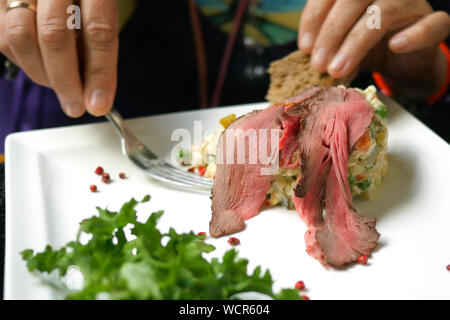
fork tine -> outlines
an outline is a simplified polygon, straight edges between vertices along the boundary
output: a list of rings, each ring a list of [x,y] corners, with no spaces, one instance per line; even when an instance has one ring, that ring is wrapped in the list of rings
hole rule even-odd
[[[106,117],[114,126],[120,137],[122,144],[122,151],[135,165],[144,170],[147,174],[155,179],[185,190],[206,192],[210,193],[214,182],[210,179],[206,178],[190,173],[157,158],[157,156],[151,151],[138,139],[130,132],[126,128],[120,115],[113,107],[110,112]]]
[[[183,170],[173,170],[164,166],[155,166],[155,169],[166,177],[185,183],[191,183],[197,185],[212,187],[213,182],[212,180],[200,179],[198,178],[202,178],[191,173],[182,171]]]
[[[208,178],[201,176],[195,174],[181,169],[174,166],[166,162],[165,162],[161,164],[166,167],[170,170],[175,174],[179,176],[188,178],[193,177],[195,180],[200,181],[207,183],[213,183],[213,180],[210,178]]]
[[[142,162],[144,166],[148,167],[148,169],[155,167],[160,171],[165,172],[165,175],[186,182],[184,183],[191,182],[197,184],[202,184],[212,186],[214,180],[207,178],[203,177],[186,171],[176,167],[162,160],[156,161],[145,159],[146,158],[139,157]]]
[[[184,188],[184,189],[189,188],[189,190],[195,189],[198,191],[204,191],[202,192],[211,193],[212,185],[205,184],[201,182],[186,182],[185,180],[181,180],[177,177],[171,176],[168,171],[159,171],[154,169],[161,169],[159,168],[152,168],[154,170],[149,169],[145,171],[152,177],[157,180]]]
[[[195,186],[203,188],[211,189],[213,184],[212,180],[201,177],[188,172],[186,172],[180,169],[173,170],[171,165],[166,163],[163,161],[159,161],[155,163],[155,161],[147,160],[140,157],[130,157],[139,167],[147,169],[145,171],[156,178],[161,177],[163,181],[171,182],[168,180],[173,180],[187,186]]]
[[[166,175],[175,179],[183,181],[187,183],[192,183],[196,185],[202,185],[212,187],[214,181],[210,180],[206,180],[198,179],[198,177],[192,173],[184,174],[183,175],[184,171],[178,171],[174,170],[166,169],[162,167],[157,168],[159,169],[166,174]]]
[[[155,179],[169,184],[173,184],[179,187],[188,188],[196,187],[200,188],[204,190],[210,190],[212,186],[210,185],[205,185],[205,184],[192,181],[193,182],[187,182],[177,177],[172,177],[167,170],[161,170],[160,166],[156,166],[153,164],[145,164],[133,157],[129,157],[135,164],[146,172],[150,176]]]
[[[190,184],[188,184],[175,180],[171,178],[168,178],[163,175],[159,174],[155,174],[155,173],[149,170],[145,170],[149,176],[159,181],[184,190],[194,191],[203,193],[208,194],[212,193],[211,192],[211,188],[207,186],[198,186]]]

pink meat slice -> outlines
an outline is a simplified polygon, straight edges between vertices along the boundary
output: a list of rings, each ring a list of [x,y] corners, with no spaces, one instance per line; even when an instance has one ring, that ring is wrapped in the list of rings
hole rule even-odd
[[[299,215],[308,227],[305,237],[306,249],[309,254],[320,261],[325,266],[332,265],[338,267],[356,260],[362,254],[369,255],[379,239],[379,235],[375,228],[375,219],[365,218],[359,215],[354,208],[348,178],[348,155],[352,148],[370,124],[374,114],[373,109],[358,92],[352,89],[330,88],[322,93],[312,101],[305,101],[304,108],[311,109],[306,120],[305,129],[299,134],[299,149],[301,161],[301,173],[293,196],[293,200]],[[326,217],[322,214],[325,203],[326,207]]]
[[[293,199],[297,212],[308,228],[305,234],[306,251],[326,267],[330,265],[339,267],[355,260],[362,254],[369,255],[378,242],[379,235],[375,228],[375,219],[365,218],[359,215],[354,208],[349,183],[347,178],[349,153],[369,126],[374,115],[374,110],[361,94],[352,89],[315,87],[280,104],[272,106],[265,110],[252,112],[232,123],[220,137],[217,152],[217,159],[222,158],[222,162],[230,152],[234,151],[235,163],[217,163],[216,175],[212,195],[212,218],[210,222],[210,233],[214,238],[238,232],[245,228],[245,221],[257,215],[264,201],[274,175],[261,175],[261,169],[266,167],[260,163],[249,164],[249,155],[258,151],[259,140],[252,146],[246,143],[244,164],[236,163],[236,145],[227,148],[227,139],[238,139],[247,129],[280,129],[279,150],[280,168],[299,168],[299,176],[294,192]],[[230,130],[242,129],[233,135],[227,136]],[[298,151],[299,157],[294,161],[294,154]],[[325,208],[326,215],[322,215]]]
[[[210,233],[212,237],[217,237],[238,232],[245,228],[245,221],[257,215],[264,201],[274,175],[261,175],[261,169],[269,166],[259,162],[255,163],[250,163],[250,155],[259,151],[259,128],[268,129],[267,140],[270,147],[270,129],[280,129],[279,107],[273,106],[261,111],[255,111],[235,121],[227,128],[218,141],[216,173],[212,194],[212,218],[210,222]],[[238,153],[237,142],[242,136],[251,131],[256,133],[256,145],[252,145],[249,140],[245,140],[245,163],[238,163]],[[229,138],[234,139],[233,150],[227,149],[227,142]],[[234,162],[227,161],[227,154],[234,151]],[[234,133],[228,136],[230,132]]]
[[[280,160],[280,168],[290,169],[299,168],[299,157],[294,163],[293,160],[294,155],[298,148],[298,135],[300,130],[303,130],[304,119],[309,111],[301,106],[302,102],[314,96],[318,92],[322,90],[321,87],[314,87],[292,97],[281,104],[283,111],[281,119],[281,125],[282,135],[279,142]]]
[[[212,194],[212,218],[210,222],[210,233],[213,238],[242,231],[245,227],[245,221],[257,215],[264,202],[274,175],[261,174],[261,169],[269,166],[260,163],[254,164],[249,164],[249,154],[259,149],[258,145],[251,151],[246,143],[245,158],[245,164],[236,163],[237,157],[236,143],[233,149],[235,160],[232,164],[225,162],[227,155],[231,150],[227,150],[227,133],[232,130],[236,133],[232,137],[236,140],[247,130],[256,130],[258,144],[259,144],[259,129],[267,129],[268,145],[271,146],[270,129],[279,129],[280,135],[279,146],[281,162],[286,161],[286,165],[291,159],[293,154],[298,148],[297,136],[298,132],[298,116],[288,115],[284,112],[313,95],[320,88],[313,88],[291,98],[284,103],[274,105],[262,111],[254,111],[234,121],[224,132],[218,141],[217,158],[223,161],[217,161],[215,179]],[[298,163],[293,165],[298,167]]]

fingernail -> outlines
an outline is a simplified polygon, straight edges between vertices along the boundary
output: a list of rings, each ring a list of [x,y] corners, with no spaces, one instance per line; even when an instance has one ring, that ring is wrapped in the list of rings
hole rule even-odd
[[[76,118],[74,117],[80,117],[83,113],[84,109],[82,104],[80,102],[76,101],[71,101],[73,102],[68,102],[63,104],[63,108],[65,113],[70,117]]]
[[[105,109],[108,107],[107,104],[108,102],[106,94],[101,90],[94,90],[92,94],[90,100],[90,106],[94,109],[100,110],[101,109]]]
[[[353,65],[352,67],[352,62],[349,60],[347,60],[344,65],[342,69],[340,70],[341,76],[347,76],[353,69],[352,70]]]
[[[343,68],[347,60],[347,56],[341,53],[334,57],[330,65],[329,66],[330,69],[334,71],[342,71]]]
[[[310,50],[313,44],[312,34],[308,32],[304,34],[303,34],[301,38],[300,45],[300,49],[307,51]]]
[[[326,50],[323,48],[319,48],[313,52],[312,63],[315,68],[321,69],[324,65],[326,63],[327,55]]]
[[[391,41],[391,46],[395,48],[393,49],[399,50],[403,50],[407,47],[408,43],[408,40],[406,36],[400,36],[393,38]]]

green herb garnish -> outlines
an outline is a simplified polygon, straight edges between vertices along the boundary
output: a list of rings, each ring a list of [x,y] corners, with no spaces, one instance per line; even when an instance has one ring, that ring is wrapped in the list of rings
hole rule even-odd
[[[348,176],[348,180],[350,185],[350,187],[354,185],[355,181],[353,176],[349,174]]]
[[[272,289],[273,281],[269,271],[262,272],[261,267],[256,267],[251,274],[247,273],[248,260],[238,257],[238,252],[233,249],[226,252],[222,259],[213,258],[208,262],[203,256],[215,250],[214,246],[203,241],[193,232],[179,234],[172,228],[166,233],[162,233],[156,226],[164,211],[155,212],[143,223],[138,222],[135,208],[138,202],[133,199],[123,205],[119,212],[112,212],[105,209],[97,208],[99,215],[82,221],[76,241],[70,242],[57,251],[48,245],[43,252],[35,253],[31,250],[25,250],[21,254],[30,272],[52,272],[56,269],[60,277],[66,275],[69,268],[76,265],[84,277],[84,285],[81,290],[67,294],[66,299],[95,299],[106,294],[109,299],[232,299],[236,293],[252,291],[262,293],[277,299],[301,299],[296,289],[285,289],[275,294]],[[91,234],[91,239],[83,245],[79,240],[83,233]],[[133,239],[126,239],[126,227],[130,228]],[[149,201],[151,197],[147,196],[142,201]]]
[[[384,119],[387,118],[387,107],[384,105],[382,105],[378,107],[375,112],[377,114],[382,118]]]
[[[367,190],[370,186],[372,184],[372,180],[369,178],[365,180],[359,183],[358,182],[358,187],[363,191]]]

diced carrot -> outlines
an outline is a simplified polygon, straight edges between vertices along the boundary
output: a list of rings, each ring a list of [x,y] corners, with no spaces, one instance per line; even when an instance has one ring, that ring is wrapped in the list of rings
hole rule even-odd
[[[200,176],[204,176],[204,175],[206,171],[206,167],[199,167],[198,169],[198,173]]]
[[[355,177],[355,181],[358,182],[365,180],[366,180],[366,176],[362,173],[361,174],[357,174]]]
[[[357,141],[356,146],[356,150],[364,153],[369,151],[371,142],[371,136],[370,131],[371,130],[367,129],[359,140]]]

